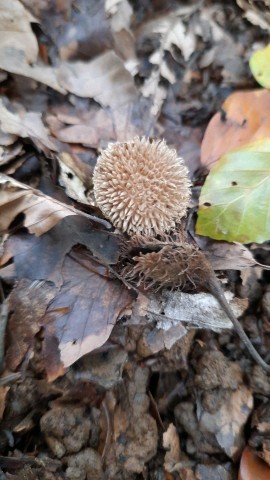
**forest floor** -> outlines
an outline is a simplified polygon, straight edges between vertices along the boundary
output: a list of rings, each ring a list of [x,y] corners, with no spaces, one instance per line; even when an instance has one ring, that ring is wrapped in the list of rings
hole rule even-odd
[[[211,155],[217,143],[229,149],[230,137],[203,136],[211,118],[218,113],[222,122],[227,121],[222,105],[231,94],[260,88],[251,74],[248,61],[253,52],[267,44],[270,21],[268,2],[202,0],[186,2],[170,0],[74,0],[47,2],[43,0],[11,0],[0,6],[0,205],[1,256],[0,367],[0,479],[81,480],[245,480],[270,479],[270,378],[250,357],[225,314],[211,294],[198,287],[183,291],[161,288],[157,292],[130,285],[122,278],[123,254],[130,254],[130,239],[113,228],[97,208],[93,194],[93,171],[98,155],[111,142],[127,142],[138,136],[162,139],[182,157],[189,172],[192,194],[185,226],[189,236],[204,252],[217,274],[231,305],[256,349],[266,361],[270,361],[270,275],[261,265],[270,265],[269,243],[219,241],[196,234],[197,211],[201,190],[213,160]],[[236,110],[245,125],[245,111]],[[242,109],[249,112],[249,99]]]

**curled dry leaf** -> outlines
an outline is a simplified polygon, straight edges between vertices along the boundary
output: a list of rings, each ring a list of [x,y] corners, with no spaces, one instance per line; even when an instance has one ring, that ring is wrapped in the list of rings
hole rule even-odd
[[[8,72],[26,77],[34,80],[48,86],[53,89],[63,94],[67,93],[66,89],[61,85],[58,79],[58,69],[44,64],[39,61],[39,63],[34,63],[31,65],[28,64],[23,51],[10,47],[5,50],[0,50],[0,68]]]
[[[133,10],[128,0],[121,0],[116,2],[113,0],[107,0],[105,3],[105,10],[110,22],[112,35],[114,40],[114,45],[116,52],[120,57],[125,59],[125,66],[130,73],[134,76],[138,71],[138,60],[136,56],[135,38],[130,28],[131,19],[133,14]]]
[[[80,116],[74,118],[67,115],[57,115],[57,118],[53,117],[48,117],[47,122],[48,120],[51,132],[62,142],[69,143],[79,143],[94,148],[98,148],[103,144],[107,144],[109,140],[116,139],[111,116],[108,111],[103,109],[95,110],[93,109]]]
[[[34,112],[23,112],[19,114],[13,113],[6,108],[2,99],[0,99],[0,127],[3,132],[13,134],[23,138],[30,138],[34,142],[37,147],[43,149],[41,150],[47,149],[57,151],[58,149],[57,145],[49,137],[49,133],[47,129],[44,125],[41,119],[41,114]]]
[[[240,270],[254,266],[259,264],[254,258],[250,250],[243,245],[237,242],[233,243],[222,241],[218,241],[211,239],[207,237],[200,236],[196,236],[196,243],[203,251],[212,266],[213,270]]]
[[[60,173],[59,180],[61,185],[65,187],[66,194],[70,197],[82,203],[89,204],[94,204],[91,201],[92,176],[93,172],[92,168],[88,165],[80,160],[78,156],[70,154],[66,152],[59,153],[58,159],[60,168]]]
[[[0,146],[0,166],[2,167],[7,164],[21,153],[23,149],[23,147],[22,143],[17,143],[17,142],[11,146],[3,147]],[[16,167],[13,166],[8,168],[11,174],[10,169],[13,170],[12,173],[15,171]],[[19,163],[23,163],[23,161],[19,161]],[[4,173],[7,173],[6,169]]]
[[[56,225],[62,219],[71,215],[81,215],[91,220],[93,220],[107,227],[111,226],[108,222],[80,212],[74,208],[50,197],[44,194],[40,191],[36,190],[5,175],[0,174],[0,232],[6,232],[9,226],[19,213],[23,213],[25,216],[23,224],[32,233],[39,236],[46,232]]]
[[[38,53],[38,43],[35,36],[32,31],[31,26],[31,22],[33,18],[30,14],[24,7],[20,1],[16,0],[10,0],[7,2],[4,0],[0,0],[0,16],[1,20],[0,31],[0,51],[2,55],[3,50],[7,55],[10,54],[10,48],[20,51],[23,51],[27,62],[31,63],[35,63]]]
[[[236,92],[229,96],[224,103],[222,107],[222,113],[217,113],[211,120],[207,128],[202,142],[201,151],[201,163],[211,169],[212,167],[222,155],[230,151],[260,139],[266,138],[270,136],[270,122],[269,117],[264,113],[270,109],[270,91],[262,89],[248,91]]]
[[[245,0],[236,0],[239,6],[244,12],[244,17],[251,23],[258,26],[262,29],[270,31],[270,19],[269,4],[268,0],[265,0],[259,3],[255,1]],[[266,7],[264,9],[263,3]]]
[[[180,448],[180,444],[178,434],[175,426],[172,422],[168,428],[163,434],[163,448],[166,450],[164,467],[167,472],[174,472],[176,464],[180,461],[181,452]]]
[[[37,40],[31,28],[31,22],[36,21],[18,0],[10,0],[8,3],[4,0],[0,0],[0,16],[1,20],[0,31],[0,68],[8,72],[28,77],[45,84],[62,93],[66,93],[66,91],[59,83],[56,76],[56,69],[47,65],[40,64],[36,64],[39,49]]]

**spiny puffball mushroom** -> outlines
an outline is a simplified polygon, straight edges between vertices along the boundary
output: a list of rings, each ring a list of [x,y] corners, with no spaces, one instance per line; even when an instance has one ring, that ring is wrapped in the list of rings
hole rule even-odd
[[[150,141],[148,138],[136,138],[129,142],[109,144],[107,149],[102,152],[98,159],[94,172],[94,193],[97,204],[106,218],[118,229],[129,234],[138,234],[153,236],[172,230],[180,219],[185,216],[190,196],[190,182],[188,178],[188,171],[174,149],[169,148],[164,141]]]

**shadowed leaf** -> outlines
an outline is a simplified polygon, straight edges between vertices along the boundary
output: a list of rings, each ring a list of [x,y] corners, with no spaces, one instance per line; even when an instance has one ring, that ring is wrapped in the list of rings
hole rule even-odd
[[[66,257],[62,271],[64,282],[60,292],[51,303],[49,311],[65,307],[69,309],[69,313],[60,317],[49,314],[44,324],[45,332],[45,338],[44,355],[48,360],[46,367],[49,378],[55,378],[55,371],[57,367],[54,362],[57,357],[57,345],[60,352],[59,362],[65,367],[70,366],[82,356],[102,346],[109,337],[115,323],[124,310],[131,305],[132,300],[130,294],[122,284],[114,279],[108,279],[108,272],[105,267],[78,253],[72,253]],[[50,363],[49,359],[53,359],[53,363]]]

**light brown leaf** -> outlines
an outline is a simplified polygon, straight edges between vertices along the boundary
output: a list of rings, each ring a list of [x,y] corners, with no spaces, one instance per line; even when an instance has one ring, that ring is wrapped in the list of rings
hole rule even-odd
[[[108,51],[88,62],[67,62],[60,65],[58,77],[63,87],[70,92],[81,97],[86,97],[93,98],[103,106],[117,107],[124,104],[132,103],[137,98],[137,91],[132,77],[129,72],[125,69],[123,61],[112,51]]]
[[[4,0],[0,0],[0,52],[6,51],[7,52],[10,48],[24,52],[26,62],[33,63],[35,62],[38,54],[38,44],[35,36],[32,31],[30,23],[33,18],[18,0],[9,0],[8,2]]]
[[[105,221],[78,211],[74,208],[50,197],[37,190],[15,180],[5,175],[0,174],[0,232],[6,232],[9,226],[19,213],[25,213],[24,226],[28,228],[29,232],[39,236],[48,231],[62,219],[71,215],[81,215],[108,227],[110,224]]]
[[[88,165],[80,160],[76,155],[63,152],[59,154],[58,158],[60,169],[59,181],[61,185],[65,187],[66,194],[70,197],[82,203],[87,204],[93,204],[94,200],[91,194],[93,185],[92,180],[93,169]]]
[[[0,99],[0,126],[2,131],[6,133],[17,135],[23,138],[30,138],[35,143],[38,148],[52,150],[57,152],[58,148],[54,142],[49,138],[47,129],[44,125],[41,119],[41,114],[36,112],[21,112],[18,114],[13,113],[6,108],[2,99]]]
[[[7,164],[13,159],[21,153],[23,149],[23,147],[22,143],[18,143],[5,147],[0,146],[0,165],[1,167]]]
[[[166,472],[172,472],[175,470],[175,466],[180,460],[181,453],[180,446],[179,437],[175,425],[172,423],[170,423],[167,429],[163,434],[163,448],[166,450],[164,466]]]
[[[58,73],[58,69],[40,62],[29,65],[26,57],[23,51],[10,46],[4,49],[0,49],[0,68],[8,72],[23,76],[34,80],[44,84],[63,94],[67,93],[65,89],[59,82],[57,77]]]
[[[60,85],[57,79],[57,70],[47,65],[40,64],[36,64],[39,50],[37,39],[31,28],[31,22],[36,21],[18,0],[11,0],[7,2],[4,0],[0,0],[0,68],[8,72],[28,77],[45,84],[62,93],[66,93],[65,89]]]
[[[92,109],[82,114],[78,114],[78,116],[72,115],[64,115],[60,113],[56,116],[49,115],[46,120],[52,133],[62,142],[69,143],[80,143],[95,148],[99,148],[101,144],[106,145],[110,141],[116,139],[111,116],[108,111],[101,109]]]

